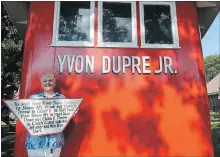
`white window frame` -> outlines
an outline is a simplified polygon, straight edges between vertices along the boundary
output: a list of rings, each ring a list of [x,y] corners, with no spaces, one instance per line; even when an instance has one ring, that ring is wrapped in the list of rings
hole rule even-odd
[[[139,4],[140,10],[140,23],[141,41],[141,48],[180,48],[179,44],[178,27],[177,22],[176,7],[176,3],[174,2],[151,2],[147,1],[149,2],[140,2],[140,6]],[[172,30],[173,44],[146,44],[145,41],[145,34],[144,17],[144,5],[156,5],[154,4],[159,5],[169,5],[170,7],[171,18]]]
[[[60,1],[55,1],[54,15],[53,32],[52,45],[50,46],[73,46],[88,47],[92,47],[96,46],[94,44],[94,17],[95,3],[94,1],[90,1],[90,41],[60,41],[58,40],[59,32],[59,26],[60,8]]]
[[[110,1],[103,1],[106,2],[111,3],[130,3],[131,5],[131,10],[132,28],[132,42],[104,42],[102,41],[103,37],[103,32],[102,34],[103,27],[102,29],[103,15],[103,2],[101,2],[100,0],[98,3],[98,43],[97,47],[121,47],[136,48],[138,47],[137,38],[137,28],[136,11],[136,3],[135,1],[131,2],[122,2],[114,1],[108,2]]]

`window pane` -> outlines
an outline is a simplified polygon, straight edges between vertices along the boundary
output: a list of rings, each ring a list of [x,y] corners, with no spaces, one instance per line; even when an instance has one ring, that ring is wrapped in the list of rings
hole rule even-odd
[[[168,5],[144,5],[144,16],[145,34],[145,43],[150,44],[173,44],[172,29],[171,15],[170,10],[170,6]]]
[[[59,41],[89,41],[90,39],[90,2],[61,2],[60,12],[59,25]]]
[[[131,9],[131,4],[129,3],[111,3],[103,2],[103,25],[102,23],[103,30],[102,34],[103,38],[103,42],[132,42],[132,28]]]

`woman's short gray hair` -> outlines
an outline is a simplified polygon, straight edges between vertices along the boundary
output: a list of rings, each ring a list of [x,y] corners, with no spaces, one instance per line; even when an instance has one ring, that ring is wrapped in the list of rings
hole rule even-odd
[[[55,82],[56,81],[55,76],[51,73],[44,73],[41,78],[41,82],[43,82],[43,78],[47,77],[51,77],[50,76],[54,78]]]

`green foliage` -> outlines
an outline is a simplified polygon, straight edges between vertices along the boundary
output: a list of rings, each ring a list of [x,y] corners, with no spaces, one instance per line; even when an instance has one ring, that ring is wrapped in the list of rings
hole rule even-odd
[[[220,112],[210,112],[210,115],[211,119],[220,118]]]
[[[215,157],[220,157],[220,123],[219,121],[217,122],[211,122],[212,130],[212,135],[213,143],[214,153]],[[220,113],[219,115],[219,112],[210,112],[210,115],[213,116],[219,117]]]
[[[212,131],[213,143],[214,149],[214,153],[215,157],[219,157],[220,155],[220,125],[219,123],[218,127],[213,127]]]
[[[3,4],[1,6],[2,11],[1,20],[1,31],[2,35],[1,46],[1,58],[2,56],[1,65],[1,79],[2,85],[1,90],[2,88],[2,95],[0,95],[4,98],[6,94],[6,86],[9,85],[13,85],[17,87],[18,87],[20,80],[21,69],[22,63],[23,49],[22,51],[23,42],[20,37],[14,25],[11,21],[11,20],[7,14]]]
[[[218,54],[214,55],[208,56],[204,59],[205,70],[206,76],[206,82],[209,82],[211,80],[220,73],[220,55],[216,55]]]
[[[216,121],[218,122],[211,122],[211,125],[213,129],[215,129],[219,128],[220,130],[220,121]]]

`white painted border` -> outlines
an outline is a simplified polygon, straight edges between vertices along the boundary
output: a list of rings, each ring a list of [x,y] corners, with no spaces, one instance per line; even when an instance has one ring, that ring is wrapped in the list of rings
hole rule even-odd
[[[50,46],[75,46],[90,47],[94,47],[94,17],[95,3],[94,1],[90,1],[90,41],[59,41],[58,38],[59,23],[60,9],[60,1],[55,1],[54,17],[53,30],[52,45]]]
[[[137,40],[137,30],[136,13],[136,3],[135,1],[131,2],[120,2],[114,1],[116,2],[111,1],[111,2],[116,3],[129,3],[131,4],[131,8],[132,24],[132,42],[126,42],[128,43],[120,42],[103,42],[102,39],[102,33],[103,27],[102,29],[103,13],[103,2],[99,1],[98,4],[98,43],[97,47],[119,47],[136,48],[138,47]],[[108,3],[110,3],[109,0]],[[108,1],[103,1],[106,2]]]
[[[139,4],[140,10],[140,22],[141,40],[141,48],[180,48],[179,44],[178,27],[177,22],[176,7],[176,3],[174,2],[151,2],[148,1],[144,2],[140,2],[140,6]],[[143,6],[146,5],[156,5],[154,4],[161,5],[170,5],[171,16],[172,28],[173,44],[145,44],[145,35],[144,18],[144,10]]]

